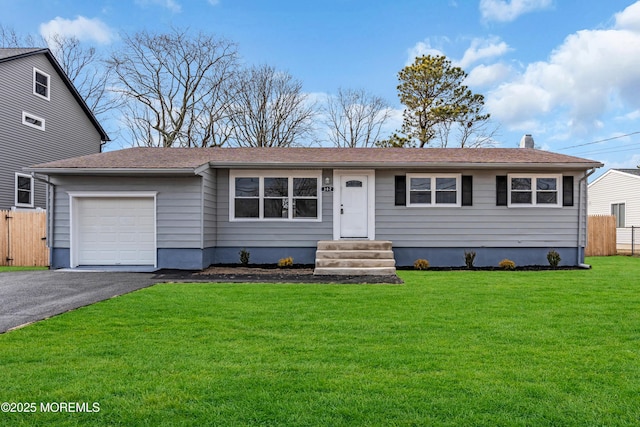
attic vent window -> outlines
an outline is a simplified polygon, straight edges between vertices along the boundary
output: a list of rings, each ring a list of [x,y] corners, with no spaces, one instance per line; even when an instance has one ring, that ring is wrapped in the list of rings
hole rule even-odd
[[[25,125],[44,131],[45,129],[45,119],[41,118],[29,113],[23,111],[22,116],[22,123]]]
[[[33,70],[33,93],[38,96],[49,101],[50,97],[50,76],[47,74],[35,68]]]

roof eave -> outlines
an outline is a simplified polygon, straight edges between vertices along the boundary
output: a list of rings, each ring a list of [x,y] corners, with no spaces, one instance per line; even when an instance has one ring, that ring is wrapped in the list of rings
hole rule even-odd
[[[480,163],[476,162],[338,162],[334,163],[326,162],[270,162],[266,163],[256,162],[249,163],[245,162],[210,162],[211,168],[222,169],[232,168],[241,169],[280,169],[301,168],[305,169],[312,168],[316,169],[321,168],[329,169],[340,168],[357,168],[390,169],[422,168],[435,169],[544,169],[555,170],[559,169],[568,170],[586,170],[605,166],[601,163],[590,162],[586,163],[565,163],[561,162],[553,163],[524,163],[502,162],[491,163],[487,162]]]
[[[41,168],[27,167],[22,170],[45,175],[123,175],[127,176],[136,175],[197,175],[199,168]]]

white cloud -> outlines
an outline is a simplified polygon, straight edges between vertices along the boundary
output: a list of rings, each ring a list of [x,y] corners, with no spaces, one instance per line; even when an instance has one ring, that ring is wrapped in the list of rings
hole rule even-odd
[[[629,112],[621,116],[616,117],[615,119],[619,121],[636,121],[640,119],[640,110],[635,110],[630,112]]]
[[[81,16],[79,16],[72,20],[57,17],[50,21],[40,25],[40,33],[44,39],[48,39],[55,34],[67,37],[74,37],[81,41],[93,41],[102,44],[108,44],[112,42],[115,37],[115,33],[104,23],[100,19],[96,18],[91,19]]]
[[[605,169],[621,169],[628,168],[632,169],[640,166],[640,154],[636,154],[626,158],[622,161],[618,161],[602,160],[605,165]]]
[[[423,56],[429,55],[433,56],[444,55],[443,51],[440,49],[432,47],[431,42],[428,38],[423,41],[419,42],[408,50],[408,57],[405,65],[411,65],[415,60],[415,58]]]
[[[538,10],[546,9],[552,5],[552,0],[480,0],[480,9],[483,19],[490,21],[508,22],[513,21],[523,14]]]
[[[220,4],[220,0],[208,0],[208,3],[213,6],[216,6]]]
[[[468,75],[465,81],[465,85],[474,87],[487,86],[503,81],[512,73],[511,67],[502,63],[495,63],[497,64],[487,65],[481,64],[471,70]]]
[[[471,45],[465,52],[462,58],[456,65],[464,69],[474,63],[480,60],[502,56],[510,50],[509,46],[503,41],[496,37],[492,37],[487,39],[476,38],[471,41]]]
[[[640,31],[632,29],[640,20],[639,1],[616,16],[616,29],[584,30],[568,36],[561,45],[552,52],[548,61],[532,63],[514,80],[501,85],[487,95],[487,106],[493,117],[509,127],[518,127],[519,123],[535,119],[539,120],[548,115],[547,120],[562,120],[570,125],[574,133],[578,135],[602,126],[601,117],[612,107],[640,108],[640,72]]]
[[[626,29],[637,32],[640,32],[640,2],[637,2],[627,7],[624,11],[615,14],[616,28],[622,29]]]
[[[145,7],[155,5],[163,7],[174,13],[180,13],[182,9],[180,4],[174,0],[136,0],[135,3],[141,6]]]

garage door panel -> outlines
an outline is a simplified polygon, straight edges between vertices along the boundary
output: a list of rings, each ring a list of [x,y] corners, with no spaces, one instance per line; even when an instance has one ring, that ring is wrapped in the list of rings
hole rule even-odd
[[[153,198],[149,197],[115,198],[84,197],[76,199],[77,207],[76,215],[74,219],[77,235],[75,239],[77,247],[75,251],[78,265],[155,265],[156,257],[155,203]]]

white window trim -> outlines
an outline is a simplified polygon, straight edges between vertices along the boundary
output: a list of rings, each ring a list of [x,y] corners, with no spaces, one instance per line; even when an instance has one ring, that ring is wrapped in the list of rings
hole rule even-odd
[[[27,126],[43,131],[45,131],[45,119],[37,116],[33,114],[23,111],[22,114],[22,123]],[[33,119],[41,121],[42,125],[43,126],[39,126],[28,121],[27,122],[27,117],[33,118]]]
[[[236,222],[322,222],[322,170],[245,170],[237,169],[229,171],[229,222]],[[317,218],[293,218],[293,209],[289,209],[289,218],[264,218],[264,178],[270,178],[268,177],[289,178],[290,182],[294,178],[317,178]],[[260,178],[259,195],[259,217],[255,218],[235,218],[235,179],[241,177],[256,177]],[[293,200],[293,195],[290,191],[289,199]],[[291,184],[288,188],[292,189]]]
[[[563,181],[562,174],[509,174],[507,180],[508,202],[508,207],[513,208],[562,208],[563,187],[562,189]],[[556,191],[557,195],[557,200],[555,204],[537,203],[536,192],[536,181],[540,178],[555,178],[557,183],[557,187]],[[511,203],[511,189],[512,187],[511,182],[513,178],[528,178],[532,179],[531,185],[532,197],[532,203],[524,204],[526,203]]]
[[[461,178],[463,174],[450,174],[442,173],[444,174],[434,173],[427,174],[421,173],[406,173],[406,207],[428,207],[432,208],[461,207],[462,197]],[[431,203],[411,203],[410,193],[411,185],[411,178],[431,178]],[[456,203],[436,203],[436,178],[456,178]]]
[[[15,175],[14,194],[14,198],[15,206],[17,207],[34,208],[34,181],[33,176],[26,174],[16,172]],[[28,178],[30,181],[30,200],[28,204],[23,203],[19,203],[18,192],[18,177],[24,178]]]
[[[51,86],[51,78],[49,74],[42,71],[34,67],[33,70],[33,94],[39,97],[48,101],[50,100]],[[36,92],[36,74],[41,74],[47,77],[47,96],[44,96]]]

